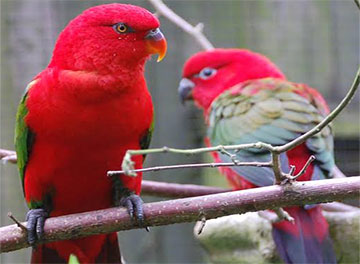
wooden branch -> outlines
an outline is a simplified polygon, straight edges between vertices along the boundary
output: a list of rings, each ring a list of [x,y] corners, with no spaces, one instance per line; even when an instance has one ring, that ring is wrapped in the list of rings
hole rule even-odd
[[[182,198],[200,196],[234,191],[234,190],[217,187],[210,186],[206,186],[190,184],[183,184],[162,182],[142,180],[142,190],[141,194],[146,195],[164,198]],[[322,204],[322,208],[326,211],[333,212],[348,212],[358,210],[360,210],[360,208],[342,203],[338,202],[333,202],[331,203]],[[356,177],[360,177],[360,176],[353,176]]]
[[[321,204],[323,210],[329,212],[350,212],[360,210],[360,208],[358,207],[357,207],[343,203],[337,202],[333,202],[331,203]],[[360,176],[356,176],[356,177],[360,177]]]
[[[139,172],[144,172],[170,170],[176,169],[193,168],[191,169],[198,168],[212,168],[223,167],[244,166],[265,167],[272,167],[272,163],[270,162],[242,162],[234,161],[236,162],[210,163],[204,163],[190,164],[168,165],[151,167],[139,169],[132,169],[128,171],[123,170],[117,171],[108,171],[107,174],[109,176],[113,176],[123,174],[130,175],[130,176],[134,175],[134,176]]]
[[[157,14],[161,15],[165,17],[184,31],[193,37],[200,45],[203,49],[208,50],[214,49],[214,47],[202,32],[204,27],[202,23],[200,23],[196,26],[195,27],[193,26],[181,17],[168,7],[160,0],[148,0],[154,7],[156,10]]]
[[[4,149],[0,149],[0,160],[2,160],[4,162],[9,162],[15,164],[16,164],[17,160],[16,154],[15,151],[6,150]]]
[[[282,180],[283,182],[283,177],[284,177],[283,173],[281,169],[280,155],[277,153],[273,153],[273,151],[271,157],[272,159],[273,169],[275,181],[275,184],[281,184]]]
[[[298,205],[310,204],[324,202],[328,202],[350,198],[360,198],[360,177],[346,178],[305,182],[297,182],[283,186],[277,185],[266,187],[217,194],[152,203],[144,204],[145,226],[157,226],[196,221],[202,218],[211,219],[222,216],[261,210]],[[43,242],[71,239],[92,235],[139,228],[138,226],[134,226],[125,208],[111,208],[108,209],[47,219],[44,228],[44,238]],[[0,252],[7,252],[30,246],[26,242],[25,234],[16,224],[0,228]]]
[[[232,191],[229,189],[227,189],[216,187],[205,186],[189,184],[183,184],[160,182],[154,181],[150,181],[142,180],[142,194],[144,195],[155,196],[165,198],[181,198],[199,196]],[[335,203],[323,204],[324,210],[329,211],[352,211],[358,208],[341,203]],[[0,160],[4,158],[8,161],[15,164],[17,160],[15,151],[0,149]],[[10,159],[7,157],[13,157]]]
[[[148,149],[142,150],[128,150],[124,156],[122,164],[122,172],[129,176],[137,176],[134,168],[134,164],[131,157],[137,155],[143,155],[161,153],[170,153],[188,155],[192,155],[216,151],[223,152],[227,150],[233,150],[238,151],[242,149],[256,148],[259,149],[265,149],[269,151],[273,151],[274,147],[268,144],[261,142],[246,144],[232,145],[226,145],[228,146],[220,145],[211,147],[207,147],[191,149],[187,149],[171,148],[166,146],[159,148]],[[254,166],[260,165],[258,166],[264,166],[259,162],[255,162],[251,164]],[[263,165],[267,167],[272,167],[272,162],[267,163]],[[238,161],[233,161],[234,165],[240,164],[241,165]]]
[[[309,165],[316,159],[314,155],[311,155],[304,166],[300,171],[298,174],[294,175],[295,176],[289,175],[291,176],[290,178],[291,180],[295,180],[297,179],[305,173]],[[293,167],[294,169],[295,171],[295,167]]]
[[[233,190],[222,188],[216,187],[187,184],[170,183],[164,182],[150,181],[142,180],[142,189],[141,194],[166,198],[180,198],[200,196],[227,192],[231,192]]]

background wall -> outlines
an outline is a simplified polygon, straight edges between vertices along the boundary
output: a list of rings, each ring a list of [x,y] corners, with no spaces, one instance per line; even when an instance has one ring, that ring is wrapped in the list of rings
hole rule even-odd
[[[193,24],[200,22],[205,23],[205,34],[216,47],[238,47],[251,49],[264,54],[273,60],[285,73],[291,81],[306,83],[320,90],[332,108],[339,102],[351,84],[359,63],[359,13],[352,0],[332,1],[311,0],[297,1],[260,1],[222,0],[204,1],[169,0],[165,3]],[[1,63],[0,148],[13,149],[13,130],[16,107],[24,88],[34,75],[43,69],[49,61],[57,35],[71,19],[88,7],[113,1],[37,0],[1,0]],[[158,64],[153,60],[148,63],[146,69],[147,80],[155,103],[156,119],[156,128],[152,143],[153,147],[163,145],[186,148],[201,146],[204,129],[201,113],[192,106],[183,107],[178,103],[177,84],[181,77],[181,68],[187,57],[200,50],[194,40],[164,18],[160,18],[162,25],[162,30],[167,37],[169,48],[167,56],[164,61]],[[140,230],[120,233],[121,248],[128,263],[203,263],[203,252],[194,239],[192,233],[193,224],[182,224],[171,226],[152,228],[150,233]],[[336,144],[338,164],[348,175],[359,175],[359,92],[351,104],[334,123],[337,140]],[[17,218],[23,220],[26,210],[23,200],[21,186],[15,166],[0,164],[0,216],[1,226],[12,224],[5,214],[11,210]],[[144,175],[146,179],[191,183],[224,184],[222,178],[216,176],[216,170],[184,170]],[[200,161],[209,157],[187,157],[172,155],[155,155],[147,157],[146,166]],[[22,250],[17,252],[0,255],[0,263],[18,263],[27,262],[30,250]],[[139,5],[154,10],[146,1],[120,1]],[[147,202],[155,199],[146,197]]]

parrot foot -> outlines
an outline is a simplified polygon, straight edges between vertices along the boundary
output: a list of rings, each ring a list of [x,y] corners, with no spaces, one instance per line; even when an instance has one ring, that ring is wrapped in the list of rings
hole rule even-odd
[[[44,232],[44,226],[45,220],[49,215],[47,211],[41,208],[37,209],[33,209],[29,210],[26,216],[28,234],[27,232],[27,238],[28,242],[31,246],[35,246],[36,241],[41,240],[42,237]]]
[[[143,204],[143,200],[138,195],[134,194],[130,194],[129,196],[123,197],[119,200],[119,205],[122,206],[126,207],[129,214],[133,221],[134,219],[140,227],[144,227],[149,233],[149,228],[146,226],[144,226],[144,221]]]

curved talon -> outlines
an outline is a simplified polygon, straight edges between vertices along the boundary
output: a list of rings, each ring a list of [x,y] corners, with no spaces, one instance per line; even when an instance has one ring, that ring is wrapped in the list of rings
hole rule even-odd
[[[148,227],[144,226],[144,219],[143,206],[143,202],[141,198],[137,195],[133,194],[129,195],[120,199],[120,205],[126,207],[130,216],[133,220],[136,220],[137,224],[141,227],[145,227],[145,228],[148,232]]]
[[[26,216],[27,226],[28,231],[27,238],[28,242],[32,247],[39,239],[40,241],[43,235],[45,219],[48,217],[48,212],[41,208],[39,209],[33,209],[29,210]]]

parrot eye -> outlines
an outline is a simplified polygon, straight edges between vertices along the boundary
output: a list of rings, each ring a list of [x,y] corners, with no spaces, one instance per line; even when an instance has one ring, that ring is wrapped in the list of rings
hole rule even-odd
[[[209,78],[217,73],[217,70],[212,68],[207,68],[209,67],[205,68],[199,73],[199,77],[204,80],[208,79]]]
[[[113,26],[114,30],[118,33],[122,34],[132,32],[134,32],[134,30],[130,28],[130,27],[123,23],[118,23],[114,25]]]

